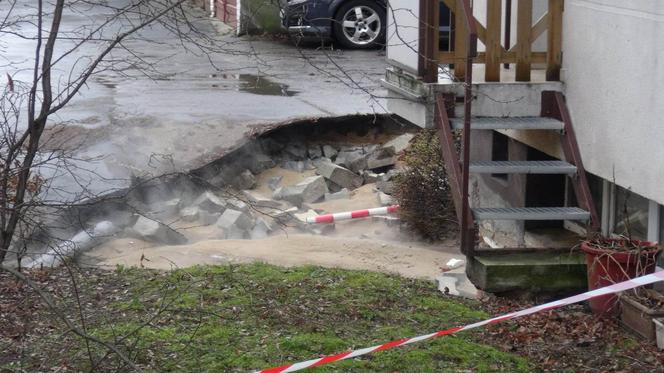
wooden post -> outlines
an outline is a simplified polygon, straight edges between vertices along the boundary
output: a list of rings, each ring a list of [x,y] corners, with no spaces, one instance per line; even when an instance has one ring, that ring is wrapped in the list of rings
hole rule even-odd
[[[458,3],[458,2],[463,0],[457,0],[457,6],[454,15],[454,46],[455,50],[454,73],[455,78],[459,81],[463,81],[465,76],[465,64],[467,56],[467,51],[468,35],[463,14],[462,8]]]
[[[517,37],[516,60],[516,81],[531,81],[531,34],[532,20],[533,4],[532,0],[519,0],[517,7]]]
[[[500,38],[501,34],[502,0],[492,0],[487,2],[487,13],[486,34],[485,81],[490,82],[496,82],[500,81],[500,64],[502,56],[502,48]]]
[[[549,81],[560,81],[560,71],[562,63],[562,28],[563,6],[563,0],[549,0],[549,24],[547,38],[547,57],[546,80]]]

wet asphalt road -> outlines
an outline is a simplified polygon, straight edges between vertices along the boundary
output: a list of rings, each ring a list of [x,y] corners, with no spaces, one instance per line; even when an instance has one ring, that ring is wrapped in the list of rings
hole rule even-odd
[[[127,43],[146,60],[157,62],[153,73],[149,77],[139,73],[104,71],[93,76],[88,84],[68,106],[51,119],[53,123],[64,123],[67,129],[56,136],[69,136],[77,157],[88,159],[97,158],[94,162],[87,161],[83,167],[94,170],[96,175],[89,180],[107,178],[104,183],[94,182],[88,186],[97,191],[126,184],[131,175],[154,175],[175,170],[181,171],[201,166],[241,143],[250,132],[272,124],[311,118],[342,116],[356,114],[385,113],[384,90],[379,86],[385,67],[383,50],[357,51],[294,46],[287,41],[233,36],[229,29],[217,20],[207,18],[202,11],[192,10],[198,27],[216,39],[219,51],[209,54],[184,50],[170,33],[155,27],[143,33],[149,42],[137,38]],[[29,78],[29,71],[19,69],[30,65],[34,47],[33,41],[5,38],[5,56],[8,60],[23,61],[17,66],[0,66],[0,74],[10,73],[17,80]],[[72,29],[90,23],[90,16],[71,14],[64,18],[64,27]],[[66,189],[75,187],[71,180],[64,176],[55,183]],[[69,73],[66,59],[58,69],[64,74]],[[84,49],[79,54],[94,53],[92,44],[89,51]]]

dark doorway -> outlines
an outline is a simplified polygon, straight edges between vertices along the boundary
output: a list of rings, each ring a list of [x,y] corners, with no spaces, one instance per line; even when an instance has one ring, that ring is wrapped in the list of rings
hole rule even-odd
[[[532,207],[560,207],[565,206],[565,175],[529,174],[526,177],[526,197],[525,206]],[[525,221],[525,230],[543,228],[563,228],[563,221]],[[556,158],[551,157],[544,153],[528,146],[527,155],[527,160],[532,161],[556,160]]]

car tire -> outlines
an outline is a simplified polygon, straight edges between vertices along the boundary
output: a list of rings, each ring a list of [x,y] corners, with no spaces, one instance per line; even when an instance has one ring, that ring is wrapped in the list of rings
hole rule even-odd
[[[376,1],[366,0],[353,0],[345,3],[340,7],[336,13],[333,27],[335,40],[345,47],[355,49],[366,49],[375,48],[384,44],[386,31],[386,9]]]

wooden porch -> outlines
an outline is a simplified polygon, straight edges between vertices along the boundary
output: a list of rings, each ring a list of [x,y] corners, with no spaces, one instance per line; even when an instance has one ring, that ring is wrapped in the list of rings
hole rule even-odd
[[[464,81],[469,50],[469,32],[473,33],[481,44],[476,55],[472,59],[476,80],[487,82],[504,82],[559,81],[562,62],[562,30],[563,0],[547,0],[545,11],[537,20],[533,20],[533,0],[486,0],[484,5],[476,1],[474,6],[483,6],[486,20],[483,24],[473,15],[474,25],[473,30],[468,30],[466,17],[462,9],[463,0],[425,0],[428,11],[424,11],[430,24],[439,24],[439,1],[443,3],[451,12],[451,32],[448,50],[441,50],[439,44],[439,28],[430,28],[424,39],[426,60],[430,62],[423,77],[425,82],[434,83],[440,82],[439,66],[450,66],[451,74],[447,80]],[[546,50],[535,50],[534,43],[546,32]],[[512,46],[510,41],[516,39]]]

